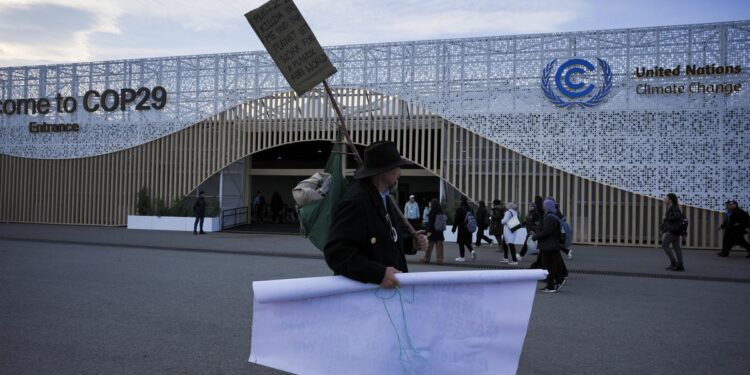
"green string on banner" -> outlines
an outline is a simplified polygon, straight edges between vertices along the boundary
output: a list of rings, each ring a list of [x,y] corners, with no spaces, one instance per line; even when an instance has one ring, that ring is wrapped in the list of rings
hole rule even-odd
[[[396,335],[399,346],[399,359],[404,373],[407,373],[407,365],[414,360],[411,358],[425,359],[421,355],[419,351],[415,348],[409,335],[408,328],[404,306],[404,301],[409,304],[413,304],[415,297],[415,287],[412,285],[412,296],[411,300],[405,297],[400,287],[396,287],[392,293],[388,296],[384,295],[387,289],[377,288],[375,294],[382,302],[387,315]],[[398,294],[401,311],[404,335],[404,340],[402,341],[401,336],[387,306],[386,301],[392,299]],[[412,358],[409,357],[410,353]]]

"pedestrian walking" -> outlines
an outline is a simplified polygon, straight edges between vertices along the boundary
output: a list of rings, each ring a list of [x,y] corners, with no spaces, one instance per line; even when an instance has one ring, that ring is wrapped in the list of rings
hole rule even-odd
[[[444,230],[446,229],[447,217],[444,213],[440,204],[437,199],[432,199],[429,207],[424,210],[428,212],[428,221],[424,227],[428,238],[428,246],[424,256],[419,262],[426,263],[430,263],[433,248],[436,248],[436,264],[439,265],[443,264],[444,258]]]
[[[274,191],[272,195],[270,204],[273,222],[278,224],[281,220],[281,211],[283,204],[281,197],[278,191]]]
[[[476,254],[472,246],[472,233],[466,225],[467,215],[474,215],[471,209],[468,205],[467,197],[461,197],[461,202],[454,215],[452,233],[458,232],[457,237],[457,241],[459,249],[459,257],[455,258],[455,261],[460,262],[465,262],[465,250],[468,249],[472,257],[472,261],[476,259]]]
[[[253,210],[255,211],[256,219],[259,223],[263,223],[263,213],[265,206],[266,202],[260,190],[258,190],[253,200]]]
[[[743,247],[749,253],[745,256],[750,259],[750,245],[745,238],[747,232],[746,228],[750,226],[750,215],[739,207],[735,200],[730,200],[725,203],[726,212],[725,219],[719,228],[724,231],[723,238],[722,251],[717,254],[722,257],[727,257],[731,249],[736,245]]]
[[[422,226],[423,228],[427,228],[427,226],[429,219],[429,215],[431,203],[430,201],[430,204],[429,204],[424,208],[422,216]]]
[[[531,238],[538,241],[538,245],[542,268],[547,270],[548,274],[546,281],[546,287],[541,290],[550,294],[556,292],[566,283],[561,264],[562,260],[559,249],[560,231],[560,223],[555,214],[556,210],[554,201],[548,199],[543,201],[543,207],[545,214],[543,218],[541,230]]]
[[[415,230],[419,230],[421,227],[420,213],[419,206],[415,199],[415,195],[410,195],[409,198],[404,207],[404,215]]]
[[[493,243],[492,239],[485,235],[485,231],[489,225],[490,217],[488,212],[484,201],[480,200],[478,203],[478,208],[476,214],[476,222],[478,227],[476,237],[476,247],[481,247],[481,241],[484,240],[490,245]]]
[[[666,267],[667,270],[680,271],[685,271],[680,244],[681,243],[683,215],[679,209],[677,196],[673,193],[669,193],[664,198],[664,202],[667,208],[661,224],[662,242],[661,244],[662,248],[670,260],[670,265]],[[669,249],[671,244],[672,250]]]
[[[558,218],[560,226],[560,239],[558,243],[560,251],[567,254],[568,259],[572,259],[572,250],[565,246],[567,237],[572,235],[572,233],[568,233],[563,229],[565,228],[564,223],[566,219],[563,213],[560,209],[559,204],[554,198],[549,197],[546,199],[552,200],[555,204],[555,211],[554,215]],[[564,259],[560,255],[560,267],[562,271],[563,276],[566,280],[568,277],[568,270]]]
[[[495,237],[497,242],[499,246],[499,251],[507,251],[507,246],[503,238],[503,227],[502,220],[504,216],[506,210],[504,204],[501,200],[495,199],[497,200],[493,200],[493,206],[491,210],[490,219],[490,234]]]
[[[507,245],[507,248],[504,248],[502,263],[507,263],[511,265],[517,265],[518,261],[515,248],[515,231],[521,224],[518,218],[517,208],[516,203],[510,202],[506,205],[507,209],[501,222],[503,225],[503,239]],[[508,254],[509,250],[512,257],[509,261]]]
[[[528,240],[536,233],[540,230],[542,222],[543,212],[540,206],[538,209],[536,205],[533,201],[529,205],[529,210],[526,217],[524,224],[527,230],[527,235],[522,246],[522,248],[519,254],[519,262],[524,256],[525,258],[528,248]]]

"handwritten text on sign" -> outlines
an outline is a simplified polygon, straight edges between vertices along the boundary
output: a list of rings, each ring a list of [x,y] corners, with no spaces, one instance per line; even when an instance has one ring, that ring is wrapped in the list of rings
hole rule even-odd
[[[303,94],[337,71],[330,61],[296,6],[292,0],[271,0],[255,10],[248,12],[245,16],[286,79],[299,96]]]

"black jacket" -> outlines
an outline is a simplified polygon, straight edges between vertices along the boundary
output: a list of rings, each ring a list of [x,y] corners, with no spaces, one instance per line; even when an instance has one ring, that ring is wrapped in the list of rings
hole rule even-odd
[[[503,234],[503,226],[500,221],[504,218],[505,209],[498,206],[494,206],[491,210],[490,223],[489,227],[490,229],[490,234],[498,237]]]
[[[199,197],[194,204],[193,209],[195,216],[205,216],[206,206],[206,202],[204,197]]]
[[[725,235],[730,237],[739,236],[744,236],[746,233],[745,227],[750,223],[750,218],[746,212],[737,206],[736,208],[732,210],[730,214],[726,216],[725,221],[721,224],[721,228],[725,230]]]
[[[325,259],[328,265],[335,273],[358,281],[379,284],[384,277],[386,267],[391,266],[403,272],[408,272],[405,256],[399,243],[392,240],[391,227],[386,220],[386,212],[381,196],[369,179],[365,178],[357,181],[350,186],[333,214],[328,240],[324,248]],[[398,217],[394,212],[393,206],[389,204],[388,210],[391,222],[397,230],[401,229]],[[403,232],[399,231],[399,238],[404,237]]]
[[[540,231],[542,224],[542,219],[543,215],[541,215],[536,209],[529,212],[526,218],[525,225],[527,230],[531,231],[536,232]]]
[[[486,228],[489,224],[489,216],[487,211],[485,207],[481,207],[477,209],[476,217],[475,218],[477,226],[482,228]]]
[[[553,250],[559,250],[560,228],[560,224],[554,213],[546,213],[543,219],[541,230],[539,232],[532,236],[532,239],[538,241],[538,246],[539,250],[544,250],[548,251]]]
[[[471,209],[467,210],[464,206],[459,206],[456,210],[454,216],[452,232],[454,233],[458,230],[457,238],[457,242],[466,243],[470,243],[472,240],[472,233],[467,230],[465,222],[467,212],[471,212]]]
[[[661,229],[662,233],[668,232],[677,235],[681,235],[682,214],[678,206],[670,204],[665,214],[665,216],[662,222]]]

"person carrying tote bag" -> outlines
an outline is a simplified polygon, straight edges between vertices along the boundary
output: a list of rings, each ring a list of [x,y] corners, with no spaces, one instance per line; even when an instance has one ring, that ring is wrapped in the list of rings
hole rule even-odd
[[[511,229],[520,225],[520,221],[518,220],[517,207],[515,203],[509,202],[506,206],[507,210],[501,222],[503,225],[503,234],[504,240],[508,246],[507,250],[504,247],[504,257],[501,261],[501,263],[507,263],[511,265],[515,265],[518,264],[515,247],[515,232]],[[508,251],[510,251],[512,257],[510,261],[508,258]]]

